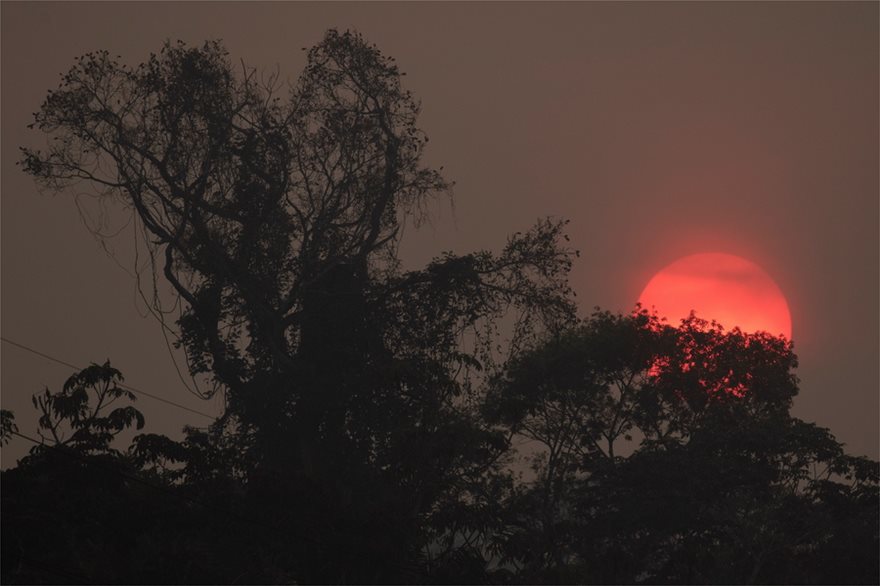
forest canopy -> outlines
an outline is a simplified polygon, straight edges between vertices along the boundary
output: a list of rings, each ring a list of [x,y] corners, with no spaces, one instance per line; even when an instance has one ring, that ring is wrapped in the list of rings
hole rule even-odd
[[[101,52],[81,56],[36,113],[32,127],[51,138],[44,150],[22,149],[21,167],[47,189],[63,192],[84,184],[130,213],[151,262],[153,281],[170,285],[178,317],[168,324],[169,299],[148,297],[187,358],[191,377],[209,381],[204,395],[223,394],[227,409],[208,429],[186,428],[183,441],[141,432],[125,450],[113,438],[128,427],[149,428],[110,362],[77,372],[60,388],[35,395],[40,439],[18,431],[10,413],[3,413],[3,438],[30,438],[37,444],[16,468],[3,472],[3,582],[419,583],[781,583],[874,582],[878,571],[878,463],[849,456],[829,432],[788,413],[798,389],[792,343],[784,338],[726,330],[695,316],[671,326],[641,307],[626,315],[598,311],[580,318],[567,277],[577,252],[569,247],[564,221],[541,219],[529,230],[512,234],[498,252],[444,253],[419,270],[404,270],[398,256],[404,224],[421,221],[428,198],[450,195],[451,181],[422,162],[427,137],[418,125],[419,102],[403,86],[396,62],[356,33],[331,31],[310,51],[299,79],[283,97],[277,79],[233,64],[220,42],[167,44],[137,68]]]

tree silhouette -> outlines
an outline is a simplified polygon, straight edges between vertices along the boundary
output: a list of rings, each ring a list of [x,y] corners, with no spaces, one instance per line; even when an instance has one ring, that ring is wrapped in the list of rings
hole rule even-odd
[[[531,457],[538,479],[516,488],[503,506],[509,519],[504,532],[495,537],[501,555],[519,568],[521,576],[532,582],[651,583],[793,583],[832,580],[865,583],[876,578],[878,537],[876,518],[878,499],[878,463],[847,456],[828,431],[789,416],[788,409],[798,388],[791,342],[759,333],[729,332],[692,316],[675,329],[641,310],[625,317],[601,311],[520,356],[494,384],[485,408],[487,419],[539,444],[542,449]],[[817,552],[826,556],[830,546],[854,562],[848,569],[837,563],[833,575],[804,562]],[[619,442],[629,449],[624,457],[614,448]],[[844,529],[830,518],[848,519]]]
[[[99,52],[81,57],[36,114],[34,126],[56,138],[47,151],[24,151],[23,167],[45,186],[57,190],[83,181],[130,207],[144,233],[155,273],[171,284],[184,309],[176,325],[194,375],[209,373],[229,407],[206,440],[218,444],[234,436],[240,473],[263,502],[287,509],[292,501],[307,503],[301,511],[322,544],[311,558],[351,556],[346,564],[325,563],[334,572],[368,558],[378,568],[358,570],[360,579],[392,579],[400,560],[416,557],[426,544],[415,536],[445,493],[464,490],[464,479],[496,457],[498,443],[474,416],[471,379],[488,366],[495,337],[485,334],[514,307],[519,307],[515,343],[522,343],[539,321],[557,322],[574,314],[566,281],[572,252],[560,245],[563,223],[539,222],[532,231],[512,237],[501,254],[443,255],[423,270],[402,273],[396,256],[402,222],[419,220],[424,199],[451,187],[437,172],[420,165],[426,138],[416,125],[418,103],[401,87],[398,67],[355,33],[331,32],[308,53],[308,64],[287,101],[274,96],[274,83],[260,84],[253,69],[236,76],[219,42],[196,48],[170,44],[139,67],[130,68]],[[142,456],[160,465],[176,457],[167,442],[153,438],[141,441]],[[332,574],[306,573],[307,579],[344,579]],[[388,549],[363,555],[364,543]],[[466,350],[460,342],[469,332],[474,340]],[[385,546],[374,536],[391,532]]]
[[[427,139],[417,125],[418,103],[402,86],[397,65],[356,33],[331,31],[308,54],[304,71],[286,99],[277,94],[278,79],[232,65],[219,41],[195,47],[172,43],[133,69],[100,52],[80,57],[35,115],[34,127],[51,137],[47,150],[23,150],[22,168],[46,188],[62,191],[82,182],[130,211],[152,262],[153,288],[163,279],[174,293],[170,301],[155,293],[152,307],[163,321],[170,305],[181,309],[173,329],[194,377],[211,381],[209,394],[224,393],[227,409],[207,429],[185,428],[182,441],[145,432],[122,451],[116,435],[145,421],[131,405],[108,409],[111,402],[133,399],[108,363],[83,369],[56,393],[46,390],[33,400],[40,413],[40,447],[3,476],[3,580],[10,583],[51,581],[193,583],[763,582],[870,582],[877,571],[877,463],[848,456],[828,432],[788,415],[797,387],[793,346],[783,338],[723,330],[694,316],[673,328],[642,309],[625,316],[600,311],[580,321],[566,280],[573,257],[561,221],[541,220],[530,230],[512,235],[499,253],[442,254],[420,270],[404,271],[397,256],[405,223],[421,221],[426,200],[449,192],[452,184],[420,162]],[[2,412],[2,441],[19,433],[7,411]]]

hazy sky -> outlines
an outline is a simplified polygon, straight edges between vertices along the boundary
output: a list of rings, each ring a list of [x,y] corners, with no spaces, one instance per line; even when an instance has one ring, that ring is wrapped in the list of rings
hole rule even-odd
[[[878,3],[322,3],[1,3],[2,20],[2,335],[74,364],[110,359],[131,385],[210,413],[220,407],[188,395],[176,374],[157,322],[145,315],[132,278],[107,256],[81,223],[71,195],[43,196],[15,165],[18,145],[42,145],[42,137],[25,129],[45,96],[79,54],[104,48],[135,65],[169,39],[198,44],[207,39],[222,38],[232,58],[295,79],[306,59],[302,49],[318,42],[327,28],[355,28],[399,62],[407,85],[423,102],[421,126],[431,137],[427,158],[456,182],[454,206],[438,200],[432,225],[407,232],[402,254],[412,268],[445,250],[500,249],[509,233],[526,229],[540,216],[568,217],[571,242],[582,251],[571,281],[586,315],[594,305],[628,312],[652,274],[677,258],[699,252],[727,252],[757,262],[775,281],[789,300],[802,383],[793,414],[827,427],[855,453],[878,457],[880,252],[878,165]],[[22,432],[33,433],[36,423],[29,397],[45,385],[57,388],[72,371],[2,343],[2,405],[15,410]],[[138,401],[151,432],[176,433],[183,424],[205,424],[198,417],[145,399]],[[131,245],[130,235],[113,243],[123,265]],[[4,468],[28,446],[4,448]]]

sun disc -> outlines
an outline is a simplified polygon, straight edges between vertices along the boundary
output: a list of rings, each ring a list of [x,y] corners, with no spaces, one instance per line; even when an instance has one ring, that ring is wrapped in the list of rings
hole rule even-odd
[[[693,310],[699,318],[716,321],[728,330],[737,327],[748,333],[763,331],[790,339],[792,330],[790,311],[785,297],[771,277],[756,264],[735,255],[716,253],[703,253],[684,257],[663,268],[649,281],[639,297],[640,304],[648,310],[653,308],[675,326]]]

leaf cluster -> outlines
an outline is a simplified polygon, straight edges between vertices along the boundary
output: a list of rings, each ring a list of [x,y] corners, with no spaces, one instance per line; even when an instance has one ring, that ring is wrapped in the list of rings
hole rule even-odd
[[[119,386],[123,379],[122,374],[107,361],[103,365],[94,364],[72,375],[58,392],[52,392],[48,388],[32,397],[32,404],[40,412],[38,433],[42,439],[54,446],[63,446],[85,454],[112,453],[116,451],[109,446],[116,436],[134,424],[140,430],[144,425],[144,418],[141,412],[131,405],[112,407],[120,400],[135,402],[136,397],[132,392]],[[44,446],[37,446],[36,453],[43,451]]]

